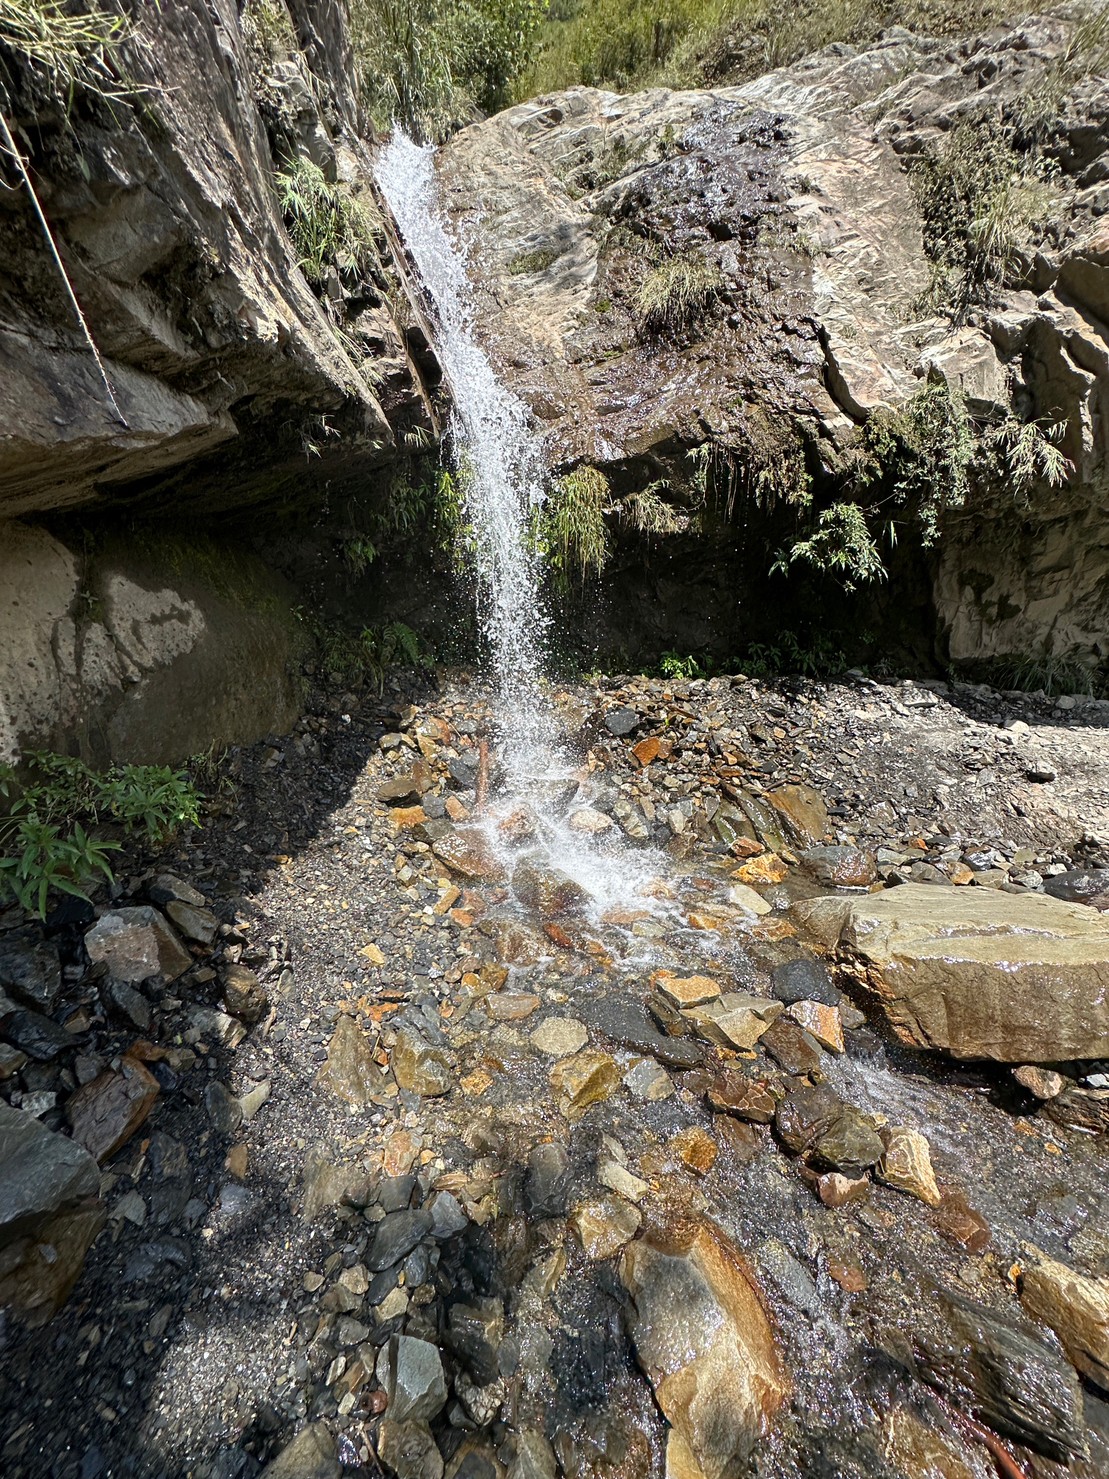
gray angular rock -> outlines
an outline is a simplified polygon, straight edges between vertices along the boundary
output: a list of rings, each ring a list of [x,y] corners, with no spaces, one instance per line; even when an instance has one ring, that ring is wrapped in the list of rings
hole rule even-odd
[[[64,1208],[98,1192],[100,1179],[96,1161],[88,1151],[67,1137],[49,1130],[34,1118],[0,1101],[0,1247]]]
[[[435,1418],[447,1402],[447,1385],[440,1352],[431,1342],[408,1336],[392,1336],[379,1358],[377,1373],[389,1399],[388,1411],[395,1423],[428,1422]]]
[[[339,1461],[336,1441],[325,1423],[319,1422],[306,1426],[262,1472],[261,1479],[342,1479],[342,1467]]]
[[[434,1218],[430,1212],[412,1209],[389,1213],[377,1225],[373,1243],[365,1263],[372,1272],[380,1272],[398,1263],[432,1232]]]
[[[106,964],[111,975],[122,982],[135,983],[154,977],[171,983],[192,965],[192,958],[171,926],[158,910],[146,904],[110,911],[103,914],[86,934],[85,945],[91,959]]]

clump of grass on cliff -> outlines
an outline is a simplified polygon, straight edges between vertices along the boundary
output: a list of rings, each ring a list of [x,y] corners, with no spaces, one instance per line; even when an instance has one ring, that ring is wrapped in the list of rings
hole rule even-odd
[[[57,0],[0,0],[0,60],[6,50],[30,65],[61,90],[76,84],[103,95],[116,96],[121,87],[115,65],[115,52],[128,33],[127,17],[105,13],[94,6],[79,14]]]
[[[376,221],[365,203],[354,196],[344,183],[328,180],[321,168],[301,155],[276,176],[279,199],[293,245],[298,255],[298,264],[310,282],[317,286],[322,283],[331,265],[348,263],[361,271],[368,271],[376,260],[373,237]]]
[[[697,323],[707,312],[726,285],[718,266],[698,256],[674,255],[667,258],[649,270],[633,291],[633,307],[644,332],[655,335],[674,334]]]
[[[522,73],[515,92],[520,98],[582,84],[630,91],[658,83],[680,87],[746,80],[768,69],[786,65],[833,42],[869,43],[895,23],[936,36],[967,34],[1028,10],[1027,0],[800,0],[787,7],[773,0],[552,0],[532,62]]]
[[[958,320],[975,303],[987,299],[993,287],[1004,282],[1019,261],[1019,251],[1036,229],[1046,224],[1057,207],[1058,196],[1045,161],[1034,151],[1018,150],[997,123],[989,121],[960,124],[910,166],[910,178],[924,224],[924,246],[936,272],[927,308],[948,307]]]

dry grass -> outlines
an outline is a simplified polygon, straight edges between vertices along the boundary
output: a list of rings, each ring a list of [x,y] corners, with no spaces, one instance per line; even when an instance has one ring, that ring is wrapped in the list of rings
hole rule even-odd
[[[64,89],[77,84],[105,96],[116,96],[123,92],[115,65],[116,50],[129,32],[124,16],[107,14],[94,7],[77,14],[57,0],[0,0],[0,55],[6,49],[43,74],[54,85]]]
[[[725,286],[725,281],[718,267],[701,257],[688,255],[668,257],[650,270],[637,286],[633,295],[633,308],[644,332],[655,335],[674,334],[697,323],[706,314]]]

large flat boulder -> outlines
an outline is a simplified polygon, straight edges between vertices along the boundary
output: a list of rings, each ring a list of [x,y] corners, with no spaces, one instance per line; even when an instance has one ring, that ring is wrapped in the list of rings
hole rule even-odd
[[[988,1059],[1010,1063],[1051,1062],[1109,1057],[1109,919],[1088,907],[1036,894],[1011,894],[982,889],[948,889],[910,884],[860,898],[823,898],[796,904],[792,912],[802,928],[856,967],[866,987],[877,996],[892,1026],[904,1041],[918,1047],[942,1050],[960,1059]]]

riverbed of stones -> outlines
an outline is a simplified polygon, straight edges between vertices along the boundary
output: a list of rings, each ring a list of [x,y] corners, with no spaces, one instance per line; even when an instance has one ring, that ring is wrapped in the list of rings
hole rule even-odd
[[[1109,706],[934,683],[613,680],[551,691],[566,765],[528,797],[502,792],[490,702],[480,685],[456,673],[388,696],[316,693],[295,734],[226,758],[205,827],[156,858],[134,858],[109,897],[62,902],[42,927],[9,910],[0,917],[0,1249],[2,1470],[15,1476],[198,1475],[564,1476],[679,1474],[1103,1475],[1109,1471],[1109,1177],[1109,1062],[1086,1053],[983,1065],[904,1046],[857,964],[805,923],[834,907],[959,910],[1005,894],[1008,907],[1072,911],[1084,950],[1109,915]]]

